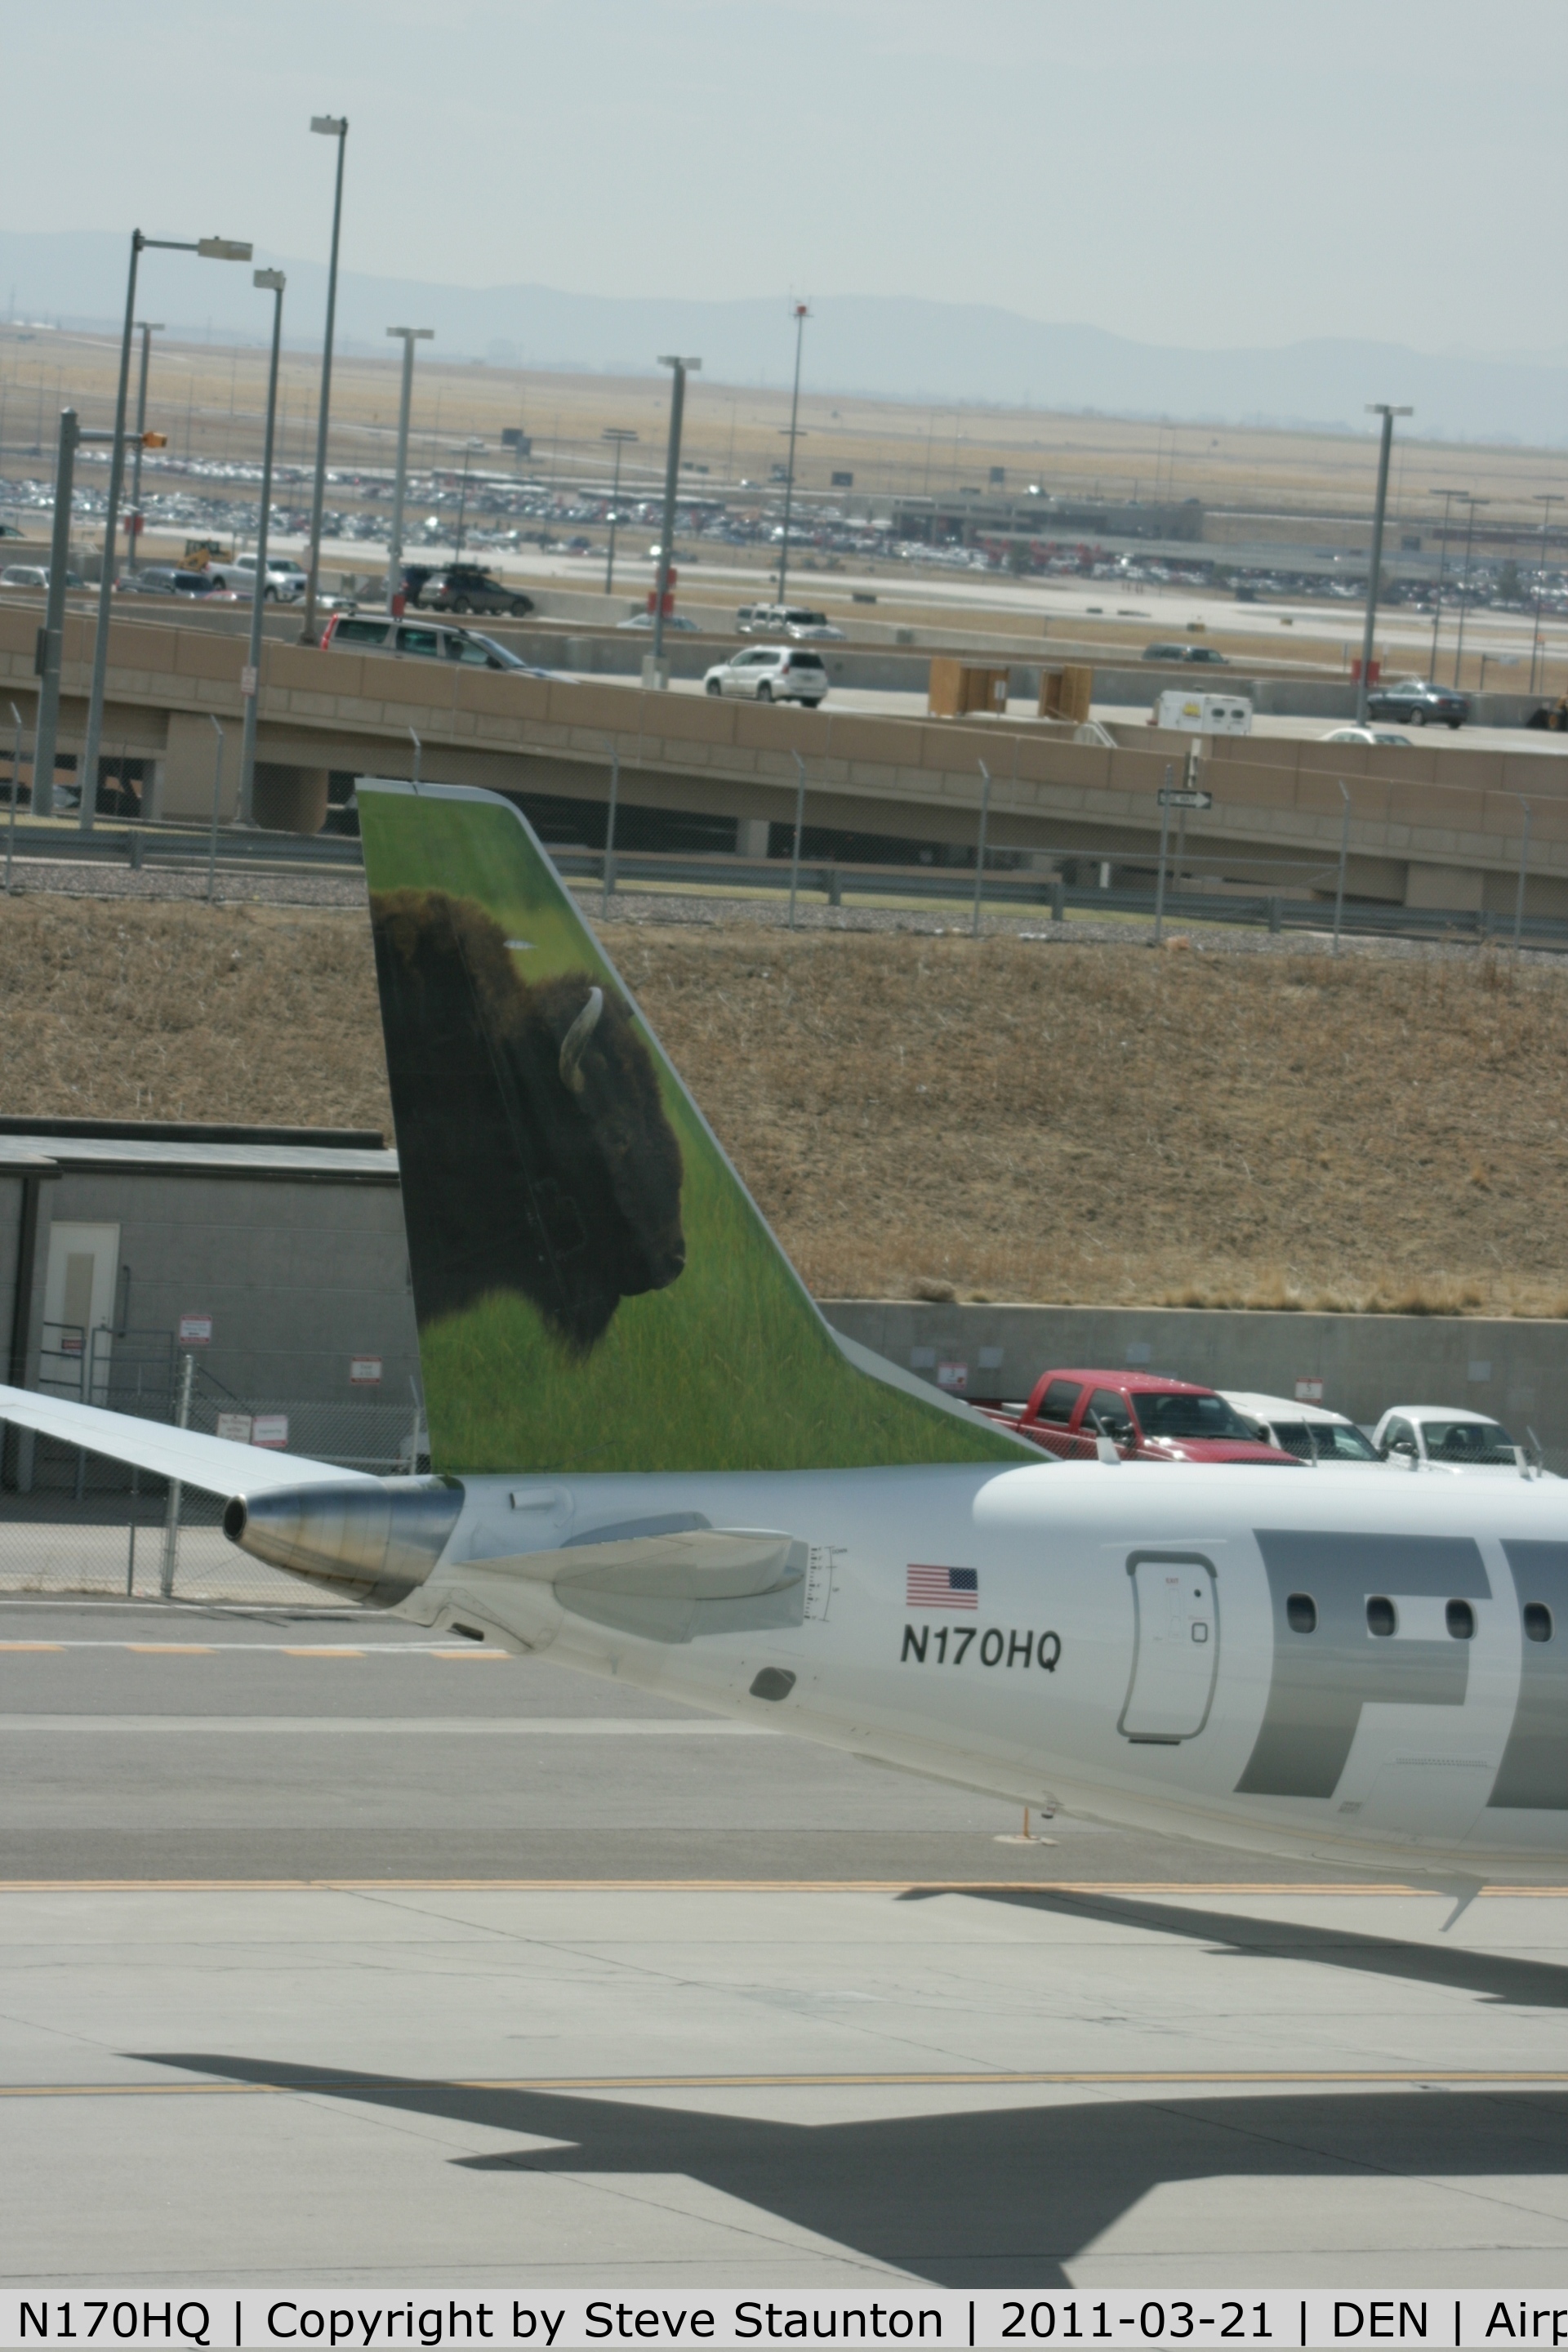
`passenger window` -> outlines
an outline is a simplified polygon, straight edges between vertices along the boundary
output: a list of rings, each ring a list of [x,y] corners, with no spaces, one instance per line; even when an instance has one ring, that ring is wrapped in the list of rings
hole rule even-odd
[[[1081,1392],[1081,1383],[1068,1381],[1054,1381],[1047,1385],[1037,1416],[1039,1421],[1064,1427],[1069,1423],[1073,1409]]]
[[[1366,1619],[1369,1633],[1381,1638],[1390,1637],[1395,1633],[1397,1621],[1395,1609],[1392,1601],[1383,1596],[1372,1596],[1366,1601]]]
[[[1476,1629],[1475,1612],[1469,1602],[1463,1600],[1453,1600],[1447,1604],[1446,1616],[1447,1628],[1451,1637],[1459,1640],[1468,1641],[1473,1638]]]
[[[1085,1417],[1085,1424],[1094,1434],[1096,1421],[1105,1433],[1120,1444],[1130,1444],[1133,1439],[1133,1426],[1125,1399],[1116,1391],[1096,1391],[1092,1395]]]
[[[404,653],[432,656],[437,656],[439,651],[439,639],[437,630],[405,626],[399,627],[397,641],[397,651]]]
[[[1318,1619],[1315,1602],[1311,1596],[1302,1593],[1293,1593],[1288,1596],[1286,1610],[1288,1623],[1292,1632],[1309,1635],[1316,1630]]]
[[[1545,1604],[1532,1602],[1525,1605],[1523,1612],[1523,1627],[1526,1638],[1534,1643],[1546,1643],[1552,1639],[1553,1631],[1552,1612]]]

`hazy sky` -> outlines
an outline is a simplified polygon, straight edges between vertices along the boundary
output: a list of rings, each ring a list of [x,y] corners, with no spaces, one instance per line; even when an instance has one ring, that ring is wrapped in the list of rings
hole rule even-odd
[[[479,285],[525,281],[600,294],[915,293],[994,302],[1038,319],[1093,323],[1144,341],[1217,346],[1343,334],[1482,353],[1563,352],[1568,272],[1568,6],[1563,0],[140,0],[0,1],[5,104],[3,220],[13,229],[222,230],[291,257],[325,256],[333,149],[306,131],[312,111],[351,117],[343,257],[356,269]]]

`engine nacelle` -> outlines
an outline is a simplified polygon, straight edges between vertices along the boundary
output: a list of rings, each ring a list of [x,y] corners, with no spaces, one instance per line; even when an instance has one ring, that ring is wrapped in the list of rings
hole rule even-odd
[[[384,1607],[395,1606],[425,1581],[441,1557],[464,1507],[464,1489],[459,1482],[437,1477],[394,1477],[301,1486],[231,1498],[224,1510],[224,1533],[237,1547],[274,1566],[353,1598]]]

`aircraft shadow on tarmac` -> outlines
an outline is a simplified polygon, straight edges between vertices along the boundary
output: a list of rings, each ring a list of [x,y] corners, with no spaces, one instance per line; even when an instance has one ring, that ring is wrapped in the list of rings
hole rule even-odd
[[[1363,2091],[1137,2098],[812,2126],[692,2112],[616,2097],[386,2077],[202,2053],[139,2053],[149,2062],[204,2074],[564,2142],[564,2146],[440,2161],[483,2173],[681,2175],[891,2269],[950,2287],[1067,2285],[1066,2265],[1156,2187],[1211,2179],[1366,2183],[1449,2176],[1469,2180],[1568,2173],[1568,2093]],[[1310,2214],[1279,2216],[1277,2244],[1286,2260],[1311,2238]],[[1489,2242],[1510,2228],[1506,2205],[1478,2221]],[[430,2248],[432,2259],[450,2259],[446,2241]]]
[[[1552,1962],[1486,1952],[1447,1941],[1438,1946],[1275,1919],[1258,1918],[1111,1894],[1085,1895],[1037,1888],[966,1884],[963,1887],[910,1889],[897,1899],[921,1903],[951,1892],[973,1900],[1001,1903],[1062,1915],[1096,1916],[1131,1927],[1210,1943],[1218,1948],[1215,1956],[1257,1960],[1307,1961],[1475,1995],[1492,2003],[1549,2009],[1568,2008],[1568,1968]]]

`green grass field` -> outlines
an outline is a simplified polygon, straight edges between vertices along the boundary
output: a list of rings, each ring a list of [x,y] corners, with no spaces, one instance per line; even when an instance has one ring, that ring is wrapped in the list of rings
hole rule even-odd
[[[1023,1450],[1004,1435],[863,1374],[847,1361],[668,1063],[644,1026],[684,1162],[685,1270],[668,1289],[622,1300],[608,1331],[586,1357],[569,1353],[522,1295],[499,1290],[472,1308],[420,1328],[421,1355],[435,1468],[451,1472],[590,1472],[837,1468],[958,1461],[1017,1460]],[[584,970],[605,985],[621,986],[557,877],[511,810],[501,805],[366,791],[360,803],[371,889],[426,888],[477,900],[521,948],[529,981]]]

